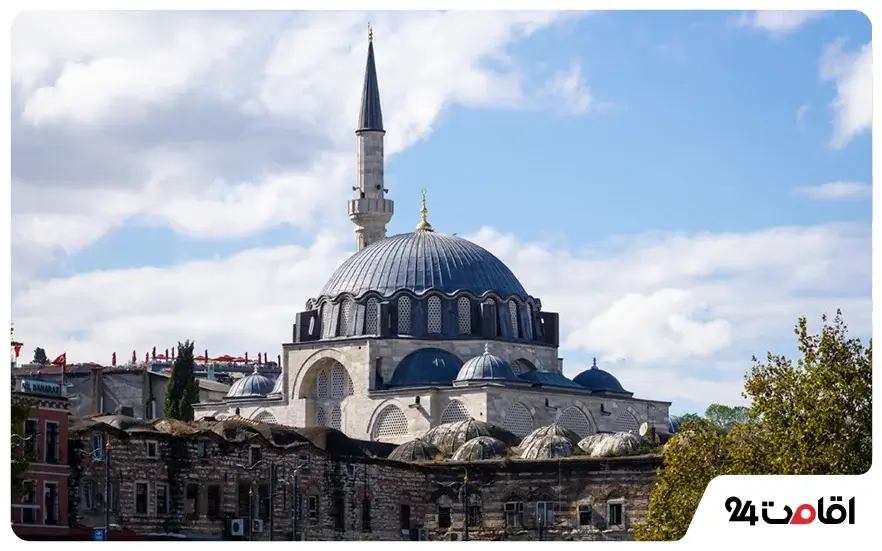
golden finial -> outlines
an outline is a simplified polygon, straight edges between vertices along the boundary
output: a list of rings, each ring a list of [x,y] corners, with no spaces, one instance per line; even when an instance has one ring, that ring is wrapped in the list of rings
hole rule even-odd
[[[422,197],[422,207],[420,211],[421,215],[421,220],[415,229],[418,231],[434,231],[432,226],[427,220],[426,192],[426,189],[421,189]]]
[[[368,34],[369,42],[372,42],[373,38],[373,31],[372,26],[369,22],[368,27],[369,32]]]

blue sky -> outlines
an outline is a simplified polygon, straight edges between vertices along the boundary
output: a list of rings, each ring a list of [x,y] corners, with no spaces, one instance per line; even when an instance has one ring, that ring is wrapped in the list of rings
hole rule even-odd
[[[563,354],[570,377],[594,356],[641,396],[674,400],[674,412],[701,410],[710,401],[734,402],[751,354],[792,349],[790,330],[798,315],[817,316],[840,305],[861,337],[869,333],[870,120],[858,54],[870,40],[870,22],[859,12],[837,12],[791,20],[737,12],[606,12],[588,16],[425,14],[262,15],[241,18],[167,15],[92,22],[103,42],[58,31],[59,22],[37,16],[15,22],[12,51],[25,61],[13,64],[13,256],[19,276],[13,278],[13,314],[22,339],[93,360],[191,337],[222,353],[278,349],[292,317],[354,246],[344,204],[354,179],[354,123],[364,59],[364,21],[375,20],[380,84],[388,134],[387,186],[397,206],[389,234],[410,231],[418,219],[420,188],[428,188],[430,219],[438,230],[472,237],[510,264],[529,291],[566,317]],[[188,52],[177,67],[132,91],[102,73],[101,57],[139,60],[146,74],[180,52],[154,38],[167,33],[220,38],[220,52]],[[102,303],[78,322],[40,323],[53,308]],[[218,280],[195,291],[185,305],[173,304],[177,288],[184,297],[196,273]],[[133,46],[113,46],[120,23],[138,34]],[[266,287],[233,299],[217,314],[231,287]],[[75,79],[108,84],[87,97]],[[846,126],[831,104],[839,98],[848,105]],[[33,143],[59,144],[58,160]],[[421,26],[443,31],[443,39],[427,40]],[[839,193],[818,195],[819,186],[839,183]],[[36,43],[41,32],[55,34],[49,47]],[[847,128],[847,139],[831,145],[838,128]],[[300,39],[316,51],[293,50]],[[408,73],[427,71],[418,83]],[[803,264],[788,274],[788,262]]]

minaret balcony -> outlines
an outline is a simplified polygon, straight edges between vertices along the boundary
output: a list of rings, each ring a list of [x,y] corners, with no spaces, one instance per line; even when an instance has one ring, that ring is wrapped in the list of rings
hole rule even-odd
[[[394,201],[384,198],[380,199],[368,198],[356,199],[349,200],[348,205],[349,216],[353,216],[361,214],[369,215],[382,214],[387,214],[391,216],[394,212]]]

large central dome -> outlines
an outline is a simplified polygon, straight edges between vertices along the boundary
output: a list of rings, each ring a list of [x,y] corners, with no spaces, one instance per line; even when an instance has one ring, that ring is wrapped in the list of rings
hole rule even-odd
[[[409,290],[417,295],[436,289],[446,294],[467,291],[479,296],[492,291],[504,298],[515,296],[526,299],[528,295],[522,285],[508,267],[491,253],[468,240],[431,231],[418,231],[396,235],[376,242],[354,254],[337,269],[322,290],[321,295],[332,297],[348,292],[357,298],[372,290],[387,298],[400,290]]]

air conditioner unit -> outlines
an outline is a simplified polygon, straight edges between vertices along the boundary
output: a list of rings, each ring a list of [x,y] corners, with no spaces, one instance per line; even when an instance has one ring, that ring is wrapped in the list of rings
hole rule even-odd
[[[263,532],[264,526],[263,520],[261,519],[252,519],[252,533],[259,533]]]
[[[428,528],[422,527],[420,527],[418,533],[418,540],[421,541],[429,541],[429,532]]]
[[[229,531],[231,536],[245,536],[245,521],[242,519],[231,519],[229,522]]]

